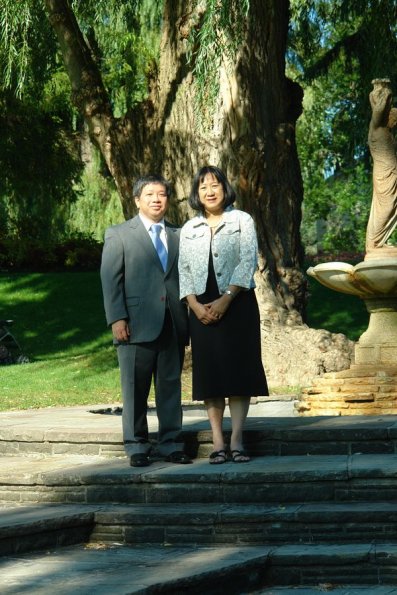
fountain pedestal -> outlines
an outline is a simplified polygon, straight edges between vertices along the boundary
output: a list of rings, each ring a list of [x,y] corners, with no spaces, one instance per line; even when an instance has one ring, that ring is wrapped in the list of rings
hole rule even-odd
[[[391,297],[377,297],[364,299],[365,304],[370,316],[368,329],[363,333],[355,346],[355,363],[369,365],[397,365],[397,298]]]
[[[301,415],[332,415],[397,414],[397,258],[365,260],[356,266],[337,262],[320,264],[308,270],[308,274],[312,276],[325,286],[344,293],[353,294],[364,300],[369,314],[369,324],[367,329],[361,336],[355,346],[354,362],[349,369],[338,372],[327,373],[314,381],[313,385],[304,389],[296,408]]]

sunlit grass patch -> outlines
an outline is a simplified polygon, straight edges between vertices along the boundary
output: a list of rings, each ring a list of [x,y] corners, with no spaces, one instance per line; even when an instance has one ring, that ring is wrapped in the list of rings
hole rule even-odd
[[[121,402],[119,373],[116,351],[112,344],[110,330],[106,328],[99,276],[97,272],[74,273],[0,274],[0,319],[14,319],[13,332],[31,360],[30,364],[0,366],[0,410],[80,405],[117,404]],[[324,328],[336,333],[343,333],[355,341],[368,326],[368,316],[363,302],[357,298],[331,291],[310,278],[310,294],[307,313],[309,325],[316,328]],[[182,399],[191,401],[191,374],[188,369],[182,375]],[[271,389],[271,394],[288,394],[298,392],[299,387],[277,387]]]

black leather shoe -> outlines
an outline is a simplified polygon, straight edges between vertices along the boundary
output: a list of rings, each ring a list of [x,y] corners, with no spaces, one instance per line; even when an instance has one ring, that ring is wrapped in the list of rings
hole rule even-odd
[[[193,462],[188,455],[187,455],[182,451],[175,451],[168,455],[166,456],[164,460],[168,462],[170,462],[180,464],[188,464]]]
[[[130,460],[130,465],[134,467],[143,467],[151,465],[151,462],[148,455],[144,453],[139,453],[131,455]]]

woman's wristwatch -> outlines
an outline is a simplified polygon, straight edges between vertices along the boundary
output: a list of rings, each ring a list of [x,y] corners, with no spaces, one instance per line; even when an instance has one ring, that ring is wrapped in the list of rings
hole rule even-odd
[[[224,294],[228,295],[232,300],[235,297],[236,293],[230,290],[231,289],[226,289],[224,293]]]

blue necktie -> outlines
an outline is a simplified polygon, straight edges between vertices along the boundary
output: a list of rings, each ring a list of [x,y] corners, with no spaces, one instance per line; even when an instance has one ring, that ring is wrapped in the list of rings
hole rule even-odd
[[[150,229],[151,229],[153,242],[157,252],[162,265],[164,272],[167,266],[168,254],[164,244],[160,238],[160,234],[162,230],[162,225],[158,224],[153,224]]]

